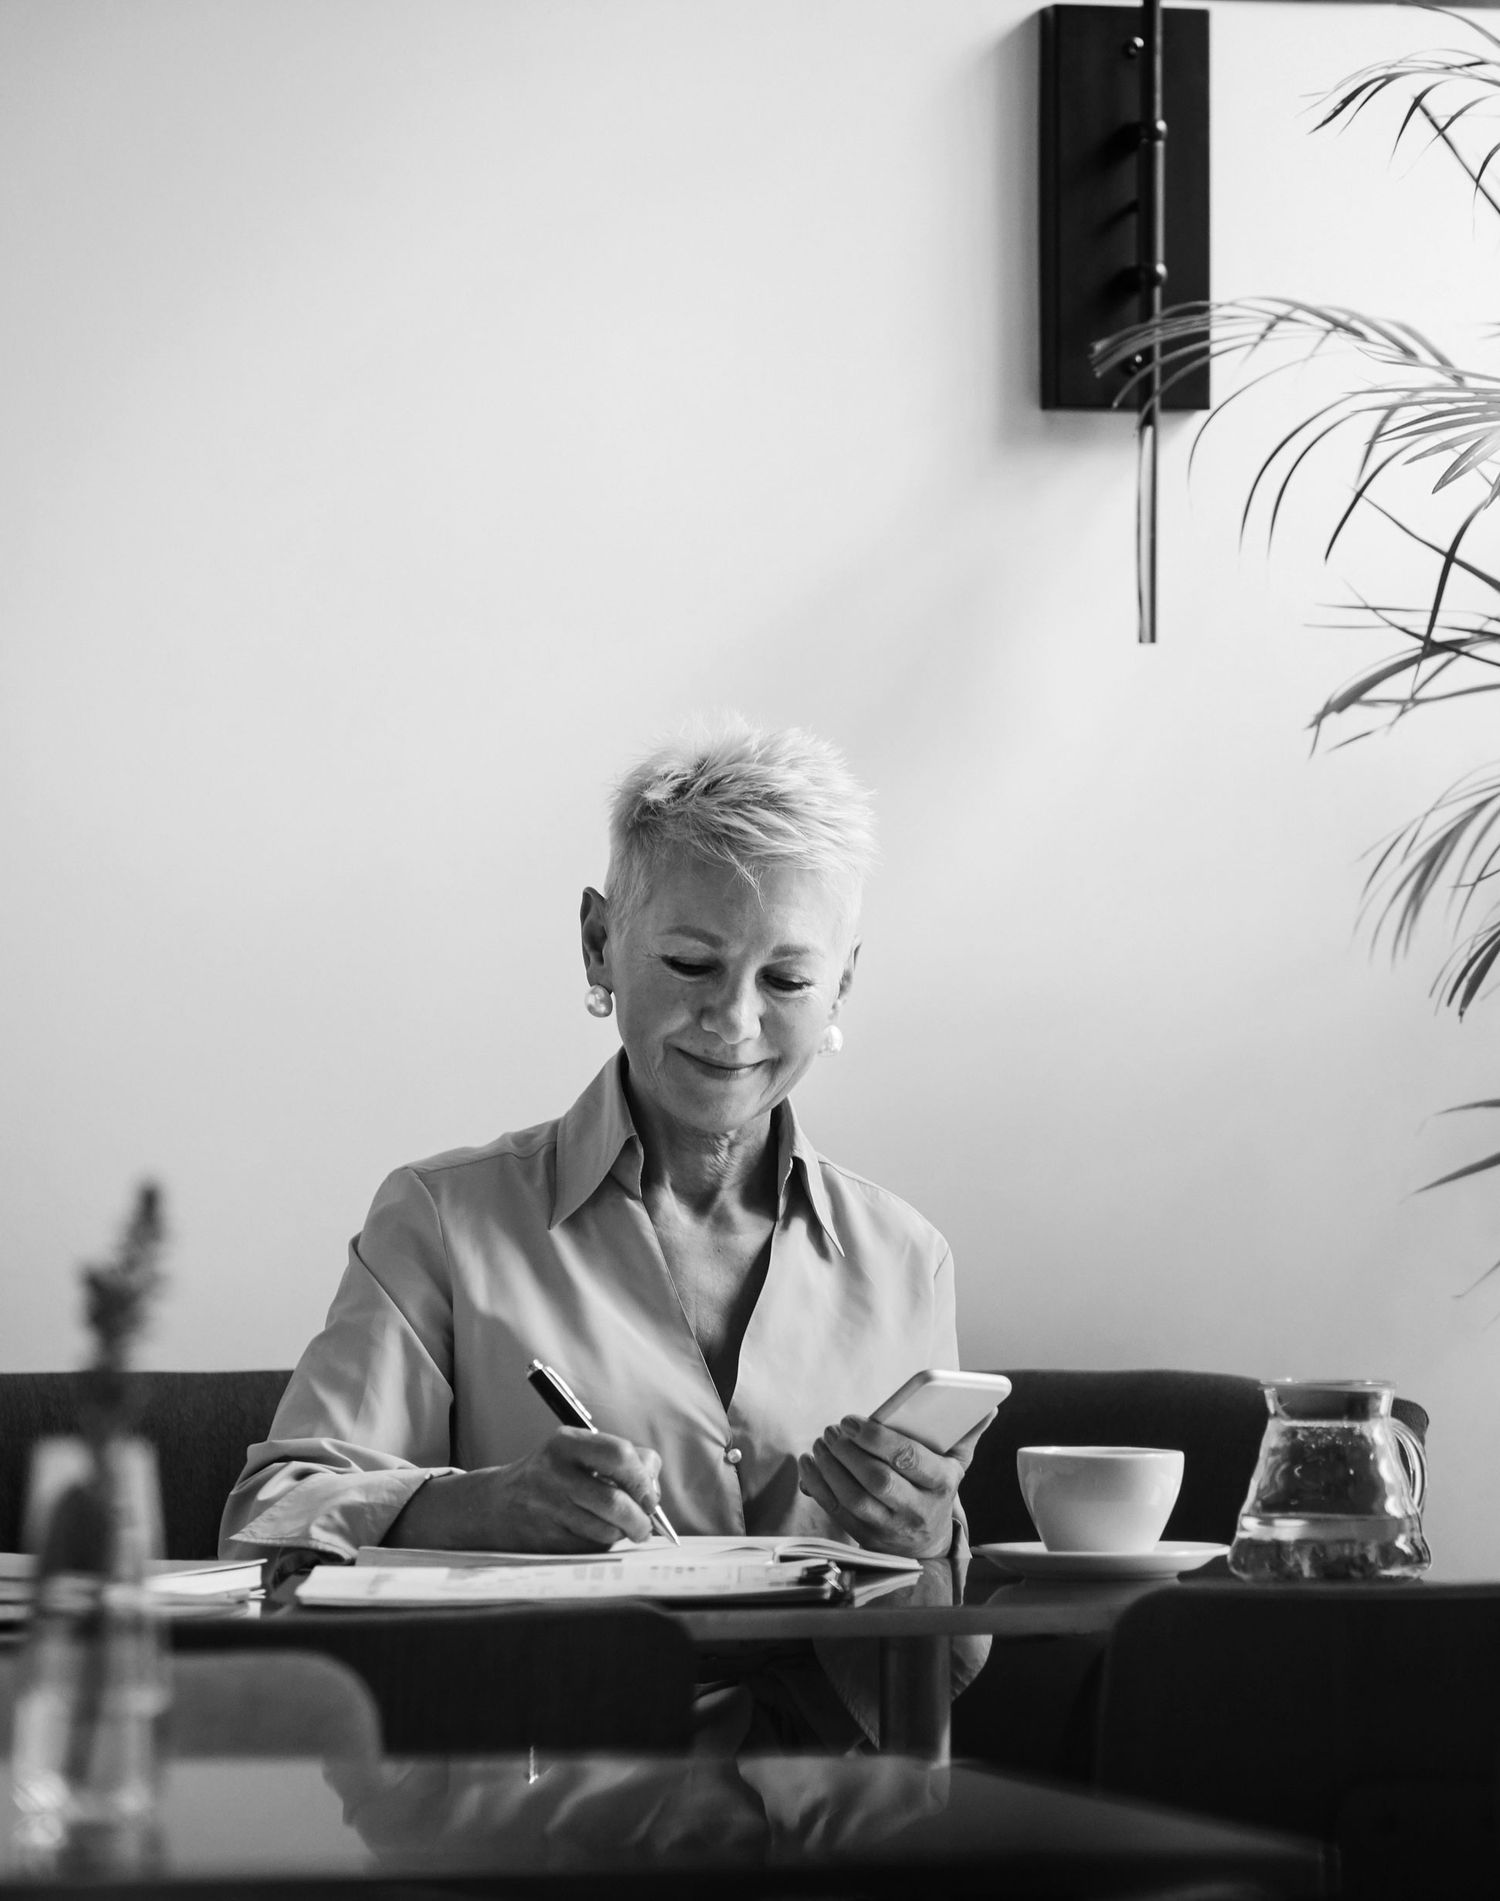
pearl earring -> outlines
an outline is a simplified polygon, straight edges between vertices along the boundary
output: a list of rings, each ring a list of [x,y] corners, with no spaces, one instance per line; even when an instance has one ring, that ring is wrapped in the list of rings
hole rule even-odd
[[[843,1033],[837,1025],[830,1023],[824,1031],[820,1041],[818,1053],[822,1055],[835,1056],[842,1050],[844,1042]]]
[[[611,1016],[613,1009],[613,999],[611,993],[605,986],[596,983],[588,987],[585,998],[585,1007],[592,1016],[602,1019]]]

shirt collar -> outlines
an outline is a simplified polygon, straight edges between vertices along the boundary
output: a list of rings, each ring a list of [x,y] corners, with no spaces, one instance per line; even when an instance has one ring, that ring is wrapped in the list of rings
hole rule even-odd
[[[550,1228],[555,1228],[572,1215],[592,1196],[606,1176],[617,1171],[623,1185],[638,1195],[643,1151],[631,1118],[622,1083],[624,1052],[618,1052],[601,1070],[561,1120],[558,1131],[555,1191]]]
[[[621,1050],[601,1070],[559,1123],[554,1197],[550,1228],[556,1228],[586,1203],[610,1174],[630,1192],[639,1197],[643,1154],[623,1088],[624,1054]],[[835,1249],[844,1253],[832,1216],[817,1153],[800,1127],[790,1102],[783,1102],[777,1112],[778,1169],[778,1217],[784,1217],[793,1175],[798,1177],[811,1212]]]
[[[833,1218],[822,1174],[819,1156],[800,1126],[791,1103],[788,1099],[778,1107],[778,1218],[785,1217],[789,1185],[795,1169],[799,1175],[806,1199],[815,1219],[836,1251],[842,1256],[844,1252]]]

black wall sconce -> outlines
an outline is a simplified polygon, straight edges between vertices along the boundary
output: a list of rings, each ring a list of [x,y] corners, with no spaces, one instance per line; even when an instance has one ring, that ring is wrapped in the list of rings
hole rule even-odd
[[[1201,410],[1210,406],[1207,369],[1164,383],[1158,354],[1148,350],[1112,387],[1093,373],[1089,346],[1131,324],[1159,318],[1163,305],[1208,301],[1209,289],[1209,19],[1205,8],[1163,8],[1158,0],[1141,6],[1051,5],[1041,12],[1040,185],[1041,405],[1049,409],[1109,409],[1129,386],[1138,414],[1137,586],[1139,639],[1148,645],[1156,639],[1157,416],[1161,410]]]

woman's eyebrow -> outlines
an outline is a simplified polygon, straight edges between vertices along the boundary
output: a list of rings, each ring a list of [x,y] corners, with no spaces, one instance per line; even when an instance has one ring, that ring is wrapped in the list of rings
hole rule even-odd
[[[678,923],[663,927],[663,934],[669,936],[685,936],[712,948],[721,948],[724,941],[718,934],[699,926],[685,923]],[[770,959],[794,959],[816,955],[816,946],[788,942],[775,946],[769,953]]]
[[[664,926],[664,934],[689,937],[711,947],[721,947],[723,940],[718,935],[710,931],[691,924],[680,923]]]

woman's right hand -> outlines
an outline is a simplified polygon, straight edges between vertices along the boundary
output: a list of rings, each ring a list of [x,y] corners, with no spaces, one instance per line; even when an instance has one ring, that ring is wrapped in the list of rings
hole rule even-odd
[[[394,1546],[562,1553],[605,1549],[623,1536],[639,1542],[652,1533],[649,1515],[659,1504],[660,1454],[614,1435],[563,1426],[528,1456],[507,1465],[431,1477],[411,1498],[386,1533],[384,1544]]]

